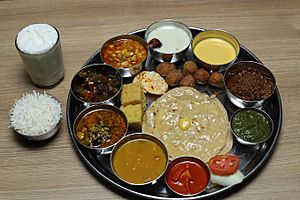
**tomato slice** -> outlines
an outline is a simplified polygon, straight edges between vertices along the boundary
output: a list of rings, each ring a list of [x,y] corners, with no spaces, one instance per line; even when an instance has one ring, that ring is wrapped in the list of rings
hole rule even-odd
[[[240,158],[234,155],[228,154],[226,155],[218,155],[211,158],[208,162],[208,164],[210,168],[212,173],[216,175],[225,176],[231,175],[237,171],[240,163]]]

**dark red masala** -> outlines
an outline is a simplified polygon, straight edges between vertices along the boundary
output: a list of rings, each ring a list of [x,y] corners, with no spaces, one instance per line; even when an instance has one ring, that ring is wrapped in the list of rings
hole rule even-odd
[[[268,97],[272,92],[275,86],[275,85],[269,77],[263,75],[259,70],[249,67],[244,67],[246,68],[241,71],[235,72],[230,72],[226,81],[227,87],[230,92],[237,97],[244,100],[250,101],[254,101],[261,100]]]

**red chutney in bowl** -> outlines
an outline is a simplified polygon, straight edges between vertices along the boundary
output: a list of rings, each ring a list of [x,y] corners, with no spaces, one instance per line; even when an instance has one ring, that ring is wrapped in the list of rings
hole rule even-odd
[[[198,194],[205,190],[210,180],[210,173],[208,168],[205,163],[198,159],[191,157],[179,157],[171,162],[168,168],[166,175],[165,180],[169,188],[178,194],[185,196],[190,196]]]

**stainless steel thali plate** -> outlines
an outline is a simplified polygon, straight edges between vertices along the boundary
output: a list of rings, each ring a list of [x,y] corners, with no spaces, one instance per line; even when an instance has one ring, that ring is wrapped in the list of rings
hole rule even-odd
[[[274,123],[274,130],[271,138],[266,142],[258,146],[245,146],[240,144],[234,140],[232,151],[230,152],[239,156],[241,160],[241,164],[240,168],[245,176],[244,182],[233,186],[223,187],[214,187],[196,196],[190,197],[186,197],[178,196],[168,189],[164,182],[163,178],[159,179],[156,184],[144,186],[132,186],[125,183],[120,180],[114,175],[110,165],[110,155],[102,155],[89,151],[78,144],[72,132],[72,126],[77,115],[85,108],[84,104],[75,99],[69,91],[66,113],[69,132],[76,151],[85,164],[92,172],[96,177],[101,179],[103,183],[107,183],[115,189],[114,191],[119,191],[134,197],[140,197],[151,199],[163,199],[167,200],[172,199],[196,199],[219,198],[225,195],[233,194],[236,190],[240,189],[248,183],[253,178],[257,175],[260,170],[267,162],[276,146],[276,143],[279,137],[282,123],[282,105],[279,91],[276,89],[272,96],[264,103],[261,109],[268,113],[271,117]],[[225,91],[217,88],[208,85],[195,87],[200,91],[209,94],[216,94],[219,100],[222,102],[228,113],[229,118],[238,108],[231,103],[227,97]],[[252,61],[261,62],[256,56],[243,46],[241,45],[240,54],[235,62],[244,61]],[[90,57],[84,65],[96,63],[102,63],[99,50]],[[153,70],[159,64],[152,59],[149,55],[146,61],[145,70]],[[189,27],[192,32],[193,37],[205,29],[193,27]],[[138,36],[144,39],[145,29],[143,29],[130,33]],[[184,60],[193,60],[193,55],[190,47]],[[153,96],[147,96],[147,106],[158,97]],[[123,83],[129,83],[134,79],[132,78],[125,78]],[[181,67],[184,61],[183,60],[175,65]]]

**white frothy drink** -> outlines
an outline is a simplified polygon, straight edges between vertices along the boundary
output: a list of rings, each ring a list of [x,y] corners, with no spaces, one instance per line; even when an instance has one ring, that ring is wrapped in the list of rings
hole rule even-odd
[[[58,83],[62,79],[64,75],[63,60],[61,46],[59,36],[57,29],[50,25],[46,24],[32,24],[22,29],[18,34],[15,41],[16,46],[24,64],[26,70],[33,83],[38,86],[44,87],[48,87],[53,86]]]
[[[24,28],[18,33],[16,41],[17,47],[23,52],[29,54],[42,54],[50,50],[56,43],[58,39],[58,34],[54,27],[51,26],[47,24],[33,24]]]

